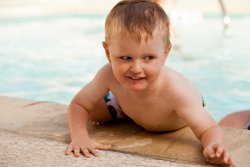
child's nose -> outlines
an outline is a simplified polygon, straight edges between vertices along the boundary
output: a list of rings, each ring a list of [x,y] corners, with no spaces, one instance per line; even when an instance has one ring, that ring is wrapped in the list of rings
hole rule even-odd
[[[136,61],[132,62],[131,69],[130,67],[131,72],[136,73],[140,73],[142,70],[142,63],[138,60],[134,60]]]

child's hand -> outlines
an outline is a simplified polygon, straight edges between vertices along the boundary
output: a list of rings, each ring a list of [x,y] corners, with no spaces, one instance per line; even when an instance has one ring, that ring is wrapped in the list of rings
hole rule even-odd
[[[224,149],[223,145],[219,144],[211,144],[204,148],[203,153],[205,160],[209,163],[215,164],[224,165],[231,167],[236,167],[235,163],[232,160],[227,150]]]
[[[108,150],[112,148],[111,147],[110,145],[105,145],[98,143],[95,141],[91,141],[88,136],[83,138],[79,139],[71,141],[71,142],[68,146],[65,152],[66,155],[70,155],[73,152],[75,156],[76,157],[77,157],[81,156],[81,152],[85,157],[90,158],[91,156],[91,154],[97,157],[98,155],[96,149],[104,150]]]

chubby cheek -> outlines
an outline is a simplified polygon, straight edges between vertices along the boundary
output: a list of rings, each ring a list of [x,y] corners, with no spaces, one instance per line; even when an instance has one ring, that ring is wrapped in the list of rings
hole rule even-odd
[[[157,61],[158,62],[155,62],[151,64],[147,65],[143,68],[145,68],[145,71],[148,77],[152,78],[152,79],[158,76],[160,72],[164,65]]]
[[[113,73],[115,77],[118,81],[122,81],[126,70],[125,71],[125,67],[123,67],[123,66],[119,64],[119,65],[115,63],[112,63],[112,67]]]
[[[162,67],[156,67],[158,68],[154,67],[149,67],[147,71],[147,76],[149,80],[155,80],[159,75]]]

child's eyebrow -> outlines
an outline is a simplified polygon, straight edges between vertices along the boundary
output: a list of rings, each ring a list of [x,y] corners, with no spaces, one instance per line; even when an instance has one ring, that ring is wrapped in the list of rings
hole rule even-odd
[[[150,56],[157,57],[157,54],[155,53],[144,53],[143,52],[142,57]]]
[[[117,57],[124,56],[133,56],[129,53],[125,52],[118,52],[120,53],[116,53],[113,55]]]

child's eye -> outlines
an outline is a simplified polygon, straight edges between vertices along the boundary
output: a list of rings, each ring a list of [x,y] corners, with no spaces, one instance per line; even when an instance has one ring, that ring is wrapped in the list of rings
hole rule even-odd
[[[131,60],[133,58],[129,56],[121,56],[120,59],[125,60]]]
[[[146,56],[145,55],[144,60],[148,61],[154,59],[154,57],[152,56]]]

